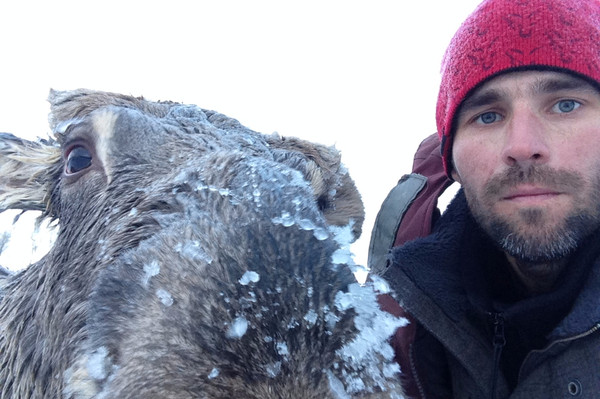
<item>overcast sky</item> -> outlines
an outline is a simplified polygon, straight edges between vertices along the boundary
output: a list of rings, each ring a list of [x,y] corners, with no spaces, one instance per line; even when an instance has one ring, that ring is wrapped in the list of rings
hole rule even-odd
[[[421,140],[435,131],[435,105],[440,78],[439,67],[444,50],[461,22],[478,4],[480,0],[380,1],[281,1],[242,0],[236,1],[109,1],[98,2],[73,1],[3,2],[0,6],[0,40],[2,55],[0,66],[0,130],[31,139],[48,135],[46,98],[50,88],[61,89],[87,88],[125,93],[157,100],[168,100],[194,104],[226,114],[257,131],[292,136],[336,146],[362,194],[367,214],[363,236],[354,248],[357,261],[365,264],[370,231],[381,202],[403,174],[410,172],[413,154]],[[0,260],[1,265],[21,268],[31,261],[31,233],[17,233],[11,225],[9,217],[0,218],[0,227],[13,232],[13,239]]]

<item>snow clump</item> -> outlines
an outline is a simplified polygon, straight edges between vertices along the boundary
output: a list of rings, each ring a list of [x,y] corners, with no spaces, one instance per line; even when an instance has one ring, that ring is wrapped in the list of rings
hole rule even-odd
[[[233,320],[226,333],[226,337],[232,339],[239,339],[246,333],[248,326],[248,321],[243,317],[238,317]]]
[[[170,293],[163,289],[157,289],[156,294],[163,305],[167,306],[168,307],[172,305],[173,305],[174,301]]]
[[[143,268],[144,272],[144,275],[142,279],[142,283],[144,287],[148,287],[149,282],[151,278],[159,274],[160,270],[160,266],[158,262],[157,261],[153,261],[149,264],[144,264]]]
[[[356,264],[354,261],[354,255],[351,250],[351,246],[354,240],[354,235],[353,230],[355,222],[356,221],[352,220],[345,226],[329,226],[329,232],[338,245],[338,249],[332,254],[331,259],[332,262],[335,266],[344,264],[348,266],[353,273],[360,279],[360,275],[366,275],[367,270],[364,266]]]
[[[278,354],[282,356],[287,357],[289,354],[289,350],[286,342],[279,342],[276,344],[277,352]]]
[[[349,284],[347,293],[341,291],[336,294],[335,306],[338,310],[343,311],[353,308],[357,314],[353,321],[359,333],[354,339],[343,346],[336,353],[342,361],[344,367],[343,380],[345,387],[345,393],[352,394],[363,391],[372,391],[375,386],[386,392],[386,379],[398,378],[397,375],[400,371],[399,365],[394,361],[394,351],[388,342],[389,337],[399,328],[408,324],[408,320],[381,310],[377,301],[377,295],[382,293],[377,288],[382,288],[386,294],[390,288],[380,280],[376,279],[375,283],[368,282],[365,286],[358,283]],[[335,392],[339,391],[339,387],[335,381],[330,378],[331,389]],[[360,376],[366,376],[373,382],[365,381]],[[339,394],[340,398],[346,397]]]
[[[245,286],[252,282],[253,283],[257,283],[260,279],[260,275],[257,273],[253,271],[246,271],[240,279],[238,280],[240,284]]]
[[[90,355],[86,364],[88,373],[91,377],[97,380],[104,380],[107,376],[107,365],[110,363],[108,357],[108,351],[106,347],[102,346]]]
[[[219,376],[220,372],[218,368],[213,368],[209,374],[208,377],[208,379],[213,379]]]
[[[175,251],[179,253],[183,257],[195,262],[202,262],[207,264],[211,264],[213,260],[211,256],[201,247],[199,242],[190,240],[183,243],[178,243],[175,247]]]

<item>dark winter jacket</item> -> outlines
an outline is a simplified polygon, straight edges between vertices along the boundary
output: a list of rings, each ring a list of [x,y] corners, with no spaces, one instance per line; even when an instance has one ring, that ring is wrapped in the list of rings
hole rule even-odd
[[[600,398],[600,234],[595,234],[574,256],[552,292],[532,297],[522,295],[507,268],[502,253],[491,244],[472,219],[463,194],[459,193],[437,224],[434,232],[427,237],[410,242],[392,251],[393,262],[384,275],[392,287],[401,305],[416,321],[414,341],[409,342],[410,367],[421,398],[470,398],[475,399],[498,398]]]

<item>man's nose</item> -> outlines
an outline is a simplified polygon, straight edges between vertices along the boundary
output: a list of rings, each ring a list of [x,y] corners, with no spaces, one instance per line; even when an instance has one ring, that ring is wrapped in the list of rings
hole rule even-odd
[[[547,143],[547,133],[543,121],[540,116],[528,109],[519,109],[514,111],[509,122],[506,127],[507,128],[502,157],[505,163],[510,166],[519,166],[527,168],[533,165],[540,164],[547,162],[549,158],[549,149]]]

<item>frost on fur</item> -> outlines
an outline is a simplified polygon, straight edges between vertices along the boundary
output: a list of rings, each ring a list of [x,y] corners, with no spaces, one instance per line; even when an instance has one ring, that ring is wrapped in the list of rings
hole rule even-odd
[[[0,135],[0,209],[42,210],[43,216],[59,221],[53,248],[41,259],[15,275],[0,269],[0,397],[91,399],[112,398],[224,398],[273,399],[402,398],[400,372],[387,338],[406,322],[378,309],[377,295],[389,289],[380,281],[358,285],[349,244],[360,235],[364,212],[360,196],[336,149],[298,139],[260,134],[219,113],[191,105],[151,101],[118,94],[79,90],[50,93],[52,140],[31,142],[6,134]]]

